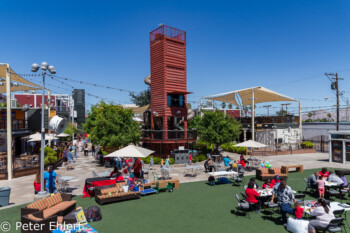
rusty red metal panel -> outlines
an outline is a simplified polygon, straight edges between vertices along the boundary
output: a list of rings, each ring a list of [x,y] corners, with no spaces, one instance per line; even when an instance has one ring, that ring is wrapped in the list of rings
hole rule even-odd
[[[151,32],[150,33],[150,48],[151,57],[150,61],[151,65],[151,103],[152,117],[162,117],[163,126],[163,130],[167,130],[167,119],[171,116],[183,116],[186,122],[184,124],[184,130],[187,131],[187,109],[186,105],[183,107],[169,107],[167,104],[167,93],[178,92],[184,94],[184,101],[186,102],[187,98],[186,96],[187,92],[186,65],[186,32],[178,29],[163,25]],[[166,131],[164,132],[163,139],[168,140]],[[187,134],[186,132],[186,137],[183,141],[188,141]],[[152,124],[152,130],[154,130],[154,124]],[[158,139],[152,139],[154,143]]]

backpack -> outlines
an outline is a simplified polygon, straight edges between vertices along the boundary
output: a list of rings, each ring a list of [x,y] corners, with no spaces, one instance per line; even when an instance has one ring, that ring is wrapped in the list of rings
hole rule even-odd
[[[93,207],[88,207],[86,211],[85,212],[86,219],[88,222],[92,222],[101,220],[102,219],[102,215],[99,207],[95,206],[91,206]]]

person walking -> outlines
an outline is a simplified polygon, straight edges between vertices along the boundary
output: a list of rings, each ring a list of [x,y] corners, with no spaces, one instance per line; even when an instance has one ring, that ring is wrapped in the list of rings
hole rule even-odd
[[[92,156],[95,156],[95,151],[96,153],[95,146],[93,143],[91,148],[92,154]]]
[[[87,141],[84,145],[84,156],[88,156],[88,151],[89,153],[88,149],[88,145]]]
[[[57,175],[54,170],[53,172],[53,168],[50,164],[50,166],[48,166],[47,170],[44,174],[44,178],[46,183],[46,187],[47,191],[51,194],[53,193],[57,193],[56,184],[57,181],[56,180]]]
[[[281,180],[280,185],[275,185],[272,191],[272,194],[271,203],[274,203],[274,199],[277,195],[278,201],[278,203],[281,209],[283,223],[285,227],[287,222],[287,218],[286,213],[293,214],[294,214],[294,210],[291,206],[292,203],[296,204],[296,202],[293,191],[288,185],[287,187],[287,183],[285,180]]]
[[[70,150],[67,154],[68,163],[67,170],[69,170],[73,169],[73,156],[72,149],[70,149]]]

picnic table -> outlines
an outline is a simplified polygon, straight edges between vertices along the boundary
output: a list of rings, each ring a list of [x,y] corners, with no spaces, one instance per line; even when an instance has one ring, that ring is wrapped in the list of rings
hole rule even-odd
[[[325,181],[325,186],[328,187],[336,187],[340,185],[338,184],[333,182],[327,181]]]
[[[207,173],[208,175],[213,176],[216,178],[217,177],[233,177],[238,175],[238,172],[232,171],[219,171],[217,172],[213,172]]]
[[[260,189],[257,191],[260,195],[260,197],[265,197],[272,196],[272,193],[273,189],[271,188],[267,189]],[[296,191],[292,190],[294,194],[297,193]]]

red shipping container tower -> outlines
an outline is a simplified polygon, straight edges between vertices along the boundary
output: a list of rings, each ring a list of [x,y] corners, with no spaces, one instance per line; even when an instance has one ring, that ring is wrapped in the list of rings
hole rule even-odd
[[[186,101],[188,92],[187,91],[186,68],[186,32],[178,29],[163,25],[151,32],[150,33],[151,74],[151,111],[145,116],[146,128],[144,135],[144,143],[146,147],[156,151],[156,154],[164,156],[169,155],[171,150],[178,149],[179,146],[184,146],[185,148],[196,139],[196,132],[187,130],[187,110]],[[149,129],[147,129],[147,122],[149,122]]]

